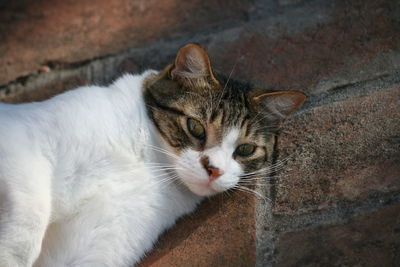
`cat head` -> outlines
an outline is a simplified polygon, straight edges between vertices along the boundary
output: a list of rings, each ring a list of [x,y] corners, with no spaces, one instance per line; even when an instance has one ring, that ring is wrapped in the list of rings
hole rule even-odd
[[[281,121],[304,103],[306,97],[303,93],[292,91],[269,92],[216,74],[212,70],[210,60],[205,50],[197,44],[188,44],[180,49],[173,64],[168,66],[156,76],[149,79],[146,83],[144,90],[144,97],[148,108],[148,112],[168,150],[172,153],[171,160],[174,165],[178,178],[195,194],[206,196],[212,195],[235,187],[241,178],[247,174],[258,170],[264,167],[271,153],[269,144]]]

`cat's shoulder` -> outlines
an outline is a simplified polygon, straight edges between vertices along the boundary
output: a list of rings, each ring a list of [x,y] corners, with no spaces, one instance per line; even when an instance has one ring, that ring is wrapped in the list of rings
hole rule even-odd
[[[140,74],[130,74],[128,73],[121,76],[113,82],[110,86],[112,88],[118,88],[119,90],[128,91],[137,91],[142,89],[143,85],[144,82],[146,78],[152,75],[155,75],[159,72],[151,69],[147,70]]]
[[[79,87],[73,90],[68,91],[49,100],[51,101],[58,102],[71,101],[76,102],[85,102],[90,100],[91,103],[106,101],[118,101],[121,97],[127,99],[140,97],[143,85],[145,78],[152,74],[156,74],[157,72],[153,70],[148,70],[140,74],[125,74],[121,76],[115,80],[110,84],[106,86],[91,85]]]

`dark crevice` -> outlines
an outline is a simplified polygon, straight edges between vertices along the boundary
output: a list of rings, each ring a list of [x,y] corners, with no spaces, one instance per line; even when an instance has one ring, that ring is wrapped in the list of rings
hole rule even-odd
[[[111,56],[113,55],[106,55],[104,56],[87,59],[80,61],[76,62],[72,62],[56,61],[58,60],[52,61],[46,61],[46,62],[42,64],[42,66],[46,66],[50,68],[52,70],[68,70],[82,67],[89,64],[94,61],[97,60],[101,60]]]
[[[41,65],[43,66],[41,67],[48,67],[48,69],[52,71],[56,70],[58,71],[75,69],[89,65],[92,62],[97,60],[101,60],[109,57],[114,55],[105,55],[107,56],[103,56],[89,59],[77,62],[73,62],[53,61],[47,61]],[[12,85],[14,85],[18,84],[24,86],[26,85],[28,80],[31,78],[36,77],[40,75],[40,69],[39,69],[34,73],[18,77],[14,80],[7,83],[3,85],[0,85],[0,91],[5,90]]]
[[[307,110],[311,109],[328,104],[341,101],[352,98],[356,98],[376,92],[389,89],[394,85],[400,83],[400,70],[395,70],[390,73],[386,73],[372,78],[344,84],[333,87],[326,91],[309,95],[306,103],[302,106],[301,110]],[[368,83],[370,86],[366,87]]]
[[[394,192],[392,193],[388,193],[384,195],[378,194],[373,194],[367,199],[356,201],[340,201],[335,204],[335,207],[326,210],[314,211],[303,214],[280,214],[279,216],[275,216],[274,224],[276,231],[280,233],[301,231],[312,228],[319,227],[323,225],[347,224],[353,217],[378,210],[386,206],[392,205],[400,202],[400,192]],[[295,216],[296,220],[292,220]]]
[[[9,87],[12,85],[19,84],[23,86],[24,86],[28,83],[27,82],[29,79],[30,78],[36,74],[31,74],[27,75],[21,76],[15,79],[15,80],[8,83],[0,86],[0,92],[3,91],[5,92],[5,95],[9,95],[12,91]]]
[[[12,84],[18,84],[25,85],[29,78],[33,76],[34,76],[34,74],[31,74],[27,75],[21,76],[10,82],[4,85],[0,86],[0,90],[6,89],[8,87]]]

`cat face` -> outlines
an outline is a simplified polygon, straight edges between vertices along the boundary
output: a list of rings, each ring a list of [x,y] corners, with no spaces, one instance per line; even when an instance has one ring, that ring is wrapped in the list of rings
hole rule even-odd
[[[207,196],[233,188],[237,185],[242,176],[260,169],[265,166],[271,151],[268,151],[268,143],[276,131],[279,122],[305,101],[305,94],[291,91],[275,92],[266,92],[243,83],[214,74],[207,54],[203,48],[195,44],[188,44],[179,50],[174,64],[170,65],[156,76],[152,77],[146,82],[144,96],[148,109],[149,114],[168,149],[174,156],[170,158],[175,166],[178,178],[193,192],[198,195]]]

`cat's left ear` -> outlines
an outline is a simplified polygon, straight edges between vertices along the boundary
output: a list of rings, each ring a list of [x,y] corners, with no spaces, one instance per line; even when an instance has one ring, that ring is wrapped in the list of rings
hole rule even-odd
[[[174,63],[169,72],[170,78],[190,85],[207,87],[214,83],[218,83],[213,74],[211,66],[210,60],[207,53],[204,48],[197,44],[190,43],[180,48],[178,52]]]
[[[258,109],[263,109],[263,111],[279,119],[284,119],[292,113],[302,105],[305,101],[307,97],[304,93],[296,91],[279,91],[275,92],[261,93],[251,96],[253,102]]]

